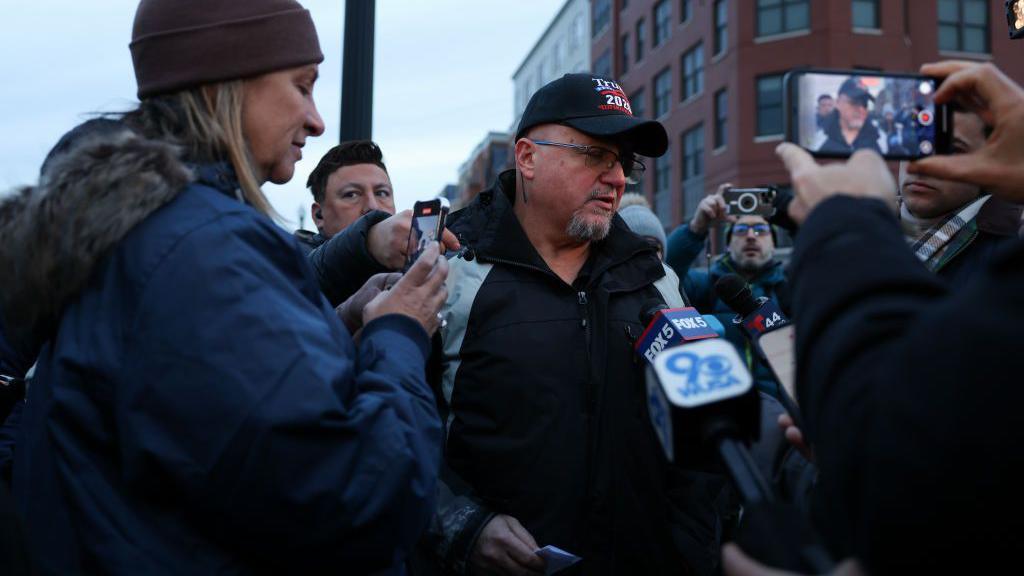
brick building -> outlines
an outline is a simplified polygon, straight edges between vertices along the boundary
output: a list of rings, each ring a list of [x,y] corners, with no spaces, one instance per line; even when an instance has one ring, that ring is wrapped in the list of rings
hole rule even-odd
[[[647,173],[639,186],[667,227],[688,219],[702,196],[728,180],[737,185],[787,185],[787,176],[772,150],[783,139],[782,74],[793,68],[808,66],[913,72],[923,63],[952,58],[994,62],[1016,81],[1024,83],[1024,42],[1008,39],[1002,1],[976,0],[592,0],[593,70],[610,72],[627,91],[638,114],[659,119],[667,127],[671,146],[663,158],[649,161]]]

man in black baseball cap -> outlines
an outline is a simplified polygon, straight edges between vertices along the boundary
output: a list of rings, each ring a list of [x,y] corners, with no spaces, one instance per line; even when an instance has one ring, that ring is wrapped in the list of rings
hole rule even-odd
[[[595,138],[610,139],[630,146],[634,152],[650,157],[659,157],[666,151],[668,143],[666,131],[658,121],[635,118],[628,97],[616,82],[584,73],[568,74],[544,86],[533,95],[524,111],[516,135],[516,141],[525,136],[528,130],[536,126],[549,123],[560,124],[571,127]]]
[[[426,537],[437,559],[453,573],[542,574],[546,566],[535,550],[551,544],[582,558],[578,573],[653,574],[711,573],[716,560],[715,519],[710,499],[722,485],[688,478],[683,470],[669,468],[647,421],[643,366],[635,362],[629,335],[641,335],[640,312],[654,302],[674,307],[685,305],[676,275],[662,263],[655,247],[630,231],[616,211],[628,179],[638,178],[643,166],[633,155],[661,156],[667,148],[667,133],[658,122],[635,118],[627,96],[615,81],[587,74],[569,74],[541,88],[527,103],[513,148],[515,166],[448,220],[466,250],[450,262],[439,382],[433,382],[448,425],[438,513]]]
[[[883,154],[887,151],[888,145],[884,134],[869,116],[869,103],[873,102],[874,98],[860,77],[852,76],[842,83],[839,89],[835,109],[831,117],[824,122],[818,140],[816,149],[821,152],[830,152],[840,154],[851,154],[855,150],[864,148],[871,149]]]

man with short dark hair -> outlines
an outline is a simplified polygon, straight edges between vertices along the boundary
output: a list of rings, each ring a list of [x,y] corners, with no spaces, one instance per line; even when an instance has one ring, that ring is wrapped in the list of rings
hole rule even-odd
[[[824,130],[826,124],[828,119],[834,110],[835,104],[833,97],[829,94],[820,94],[817,100],[817,107],[816,122],[818,128]]]
[[[643,365],[637,362],[631,346],[644,330],[639,313],[653,301],[682,307],[677,277],[663,265],[653,246],[630,231],[615,212],[628,180],[642,168],[634,153],[654,158],[665,153],[668,141],[662,124],[633,117],[629,100],[616,82],[586,74],[569,74],[542,87],[528,102],[515,138],[514,169],[500,174],[495,184],[450,218],[451,228],[466,246],[466,254],[451,261],[438,395],[446,425],[446,450],[438,512],[424,542],[447,573],[543,574],[545,566],[534,550],[550,544],[582,557],[579,574],[658,574],[711,573],[717,561],[717,522],[713,500],[723,487],[721,480],[671,467],[660,450],[648,418]]]
[[[380,149],[373,141],[348,141],[332,148],[321,160],[306,182],[314,197],[311,211],[318,233],[297,229],[295,236],[306,253],[317,277],[321,290],[332,305],[337,306],[355,292],[365,280],[374,274],[401,269],[406,262],[411,210],[395,215],[393,192]],[[455,249],[459,244],[447,230],[441,238],[448,249]]]
[[[825,120],[823,126],[811,148],[821,152],[848,154],[857,149],[871,149],[883,154],[887,151],[888,147],[885,137],[874,122],[869,116],[868,103],[874,101],[874,97],[863,83],[859,77],[853,76],[844,81],[840,87],[831,117]]]
[[[395,209],[392,186],[379,146],[370,140],[347,141],[332,148],[320,161],[307,180],[307,185],[314,198],[311,208],[312,219],[320,234],[315,234],[305,231],[296,232],[299,239],[310,246],[316,247],[350,225],[362,216],[374,210],[380,210],[394,215]]]

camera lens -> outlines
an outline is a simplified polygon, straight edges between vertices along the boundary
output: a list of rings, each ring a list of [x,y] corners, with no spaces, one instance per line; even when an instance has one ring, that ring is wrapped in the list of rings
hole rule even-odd
[[[758,199],[753,193],[747,192],[740,195],[737,200],[737,206],[740,211],[744,213],[750,213],[756,210],[758,206]]]

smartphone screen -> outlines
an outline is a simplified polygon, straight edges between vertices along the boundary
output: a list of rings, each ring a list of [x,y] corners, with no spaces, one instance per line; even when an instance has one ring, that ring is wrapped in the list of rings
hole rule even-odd
[[[932,98],[938,85],[936,79],[917,75],[878,74],[862,71],[795,71],[787,79],[789,126],[789,139],[820,157],[846,157],[860,149],[872,149],[888,159],[914,159],[947,152],[952,128],[951,115],[945,106],[936,107]]]
[[[445,198],[415,203],[411,220],[407,267],[417,259],[430,242],[436,242],[440,240],[440,234],[444,227],[444,222],[450,206]]]

